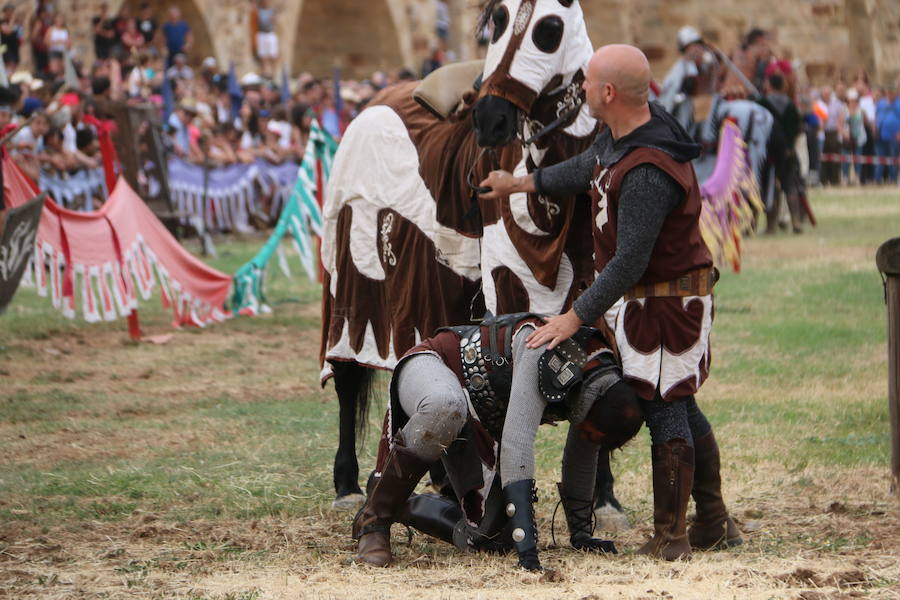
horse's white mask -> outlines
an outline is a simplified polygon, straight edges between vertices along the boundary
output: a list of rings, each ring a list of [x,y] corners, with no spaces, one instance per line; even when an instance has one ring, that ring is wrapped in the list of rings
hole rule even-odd
[[[507,99],[527,114],[536,97],[547,89],[558,75],[562,78],[561,85],[567,85],[579,70],[584,69],[593,51],[586,29],[582,11],[577,0],[504,0],[495,6],[491,17],[493,35],[487,54],[482,80],[484,84],[481,95],[493,95]]]

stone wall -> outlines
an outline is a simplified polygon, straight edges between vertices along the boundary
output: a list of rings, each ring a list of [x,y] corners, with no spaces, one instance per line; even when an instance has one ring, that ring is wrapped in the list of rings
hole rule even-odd
[[[407,67],[417,71],[434,46],[434,6],[429,0],[272,0],[277,16],[276,26],[279,37],[282,57],[291,73],[310,71],[319,76],[330,77],[335,67],[341,67],[346,75],[352,77],[366,76],[376,69],[392,69]],[[190,56],[198,64],[205,56],[215,56],[223,66],[233,61],[241,73],[259,68],[251,56],[250,22],[249,18],[250,4],[248,0],[158,0],[151,3],[158,19],[162,22],[170,6],[178,6],[194,31],[195,47]],[[91,19],[97,7],[97,0],[68,0],[57,4],[66,15],[77,55],[90,62],[93,58]],[[124,9],[135,15],[142,0],[109,0],[111,13]]]
[[[677,57],[674,39],[679,27],[689,24],[699,29],[707,40],[729,51],[738,43],[741,34],[756,26],[774,31],[780,47],[803,63],[812,82],[822,82],[863,67],[878,81],[888,82],[900,73],[900,1],[891,0],[585,0],[581,1],[594,45],[619,42],[635,44],[646,52],[659,79]],[[320,76],[329,76],[337,65],[349,76],[364,76],[376,69],[390,69],[404,66],[417,71],[435,45],[433,0],[274,0],[283,57],[292,73],[308,70]],[[195,60],[211,54],[223,64],[234,61],[241,72],[258,68],[250,56],[249,0],[157,0],[152,2],[162,17],[170,4],[179,5],[197,36]],[[475,56],[473,31],[477,12],[477,0],[449,0],[453,22],[449,47],[461,60]],[[89,61],[92,57],[90,20],[98,0],[66,0],[55,3],[67,14],[78,52]],[[136,7],[141,0],[110,0],[111,8]],[[33,2],[18,0],[24,12]]]
[[[741,36],[755,26],[774,32],[778,46],[785,54],[801,61],[811,81],[817,83],[833,80],[840,73],[850,74],[864,67],[875,81],[890,82],[900,73],[900,1],[890,0],[582,0],[582,6],[594,46],[612,43],[628,43],[638,46],[647,54],[657,78],[662,78],[678,54],[675,41],[676,31],[686,24],[699,29],[706,40],[728,51],[738,45]]]

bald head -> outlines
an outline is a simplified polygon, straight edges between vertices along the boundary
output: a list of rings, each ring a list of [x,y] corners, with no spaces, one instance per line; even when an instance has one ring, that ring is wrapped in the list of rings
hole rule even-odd
[[[647,103],[651,78],[651,72],[649,63],[642,51],[633,46],[622,44],[614,44],[601,47],[595,52],[588,65],[591,81],[607,82],[613,85],[616,91],[616,96],[625,104],[639,106]]]

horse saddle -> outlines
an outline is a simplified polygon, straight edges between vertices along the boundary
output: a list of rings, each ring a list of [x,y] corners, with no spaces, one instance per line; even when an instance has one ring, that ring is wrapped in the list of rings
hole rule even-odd
[[[439,119],[444,120],[456,111],[460,104],[465,93],[474,90],[474,83],[482,74],[484,67],[484,60],[473,60],[464,62],[454,63],[438,68],[421,81],[413,93],[413,98],[423,107]]]

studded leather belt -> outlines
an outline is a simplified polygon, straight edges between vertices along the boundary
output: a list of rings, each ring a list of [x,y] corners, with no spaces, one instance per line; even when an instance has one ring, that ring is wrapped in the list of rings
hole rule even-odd
[[[505,404],[499,401],[489,379],[486,361],[482,351],[480,330],[474,333],[469,337],[460,337],[461,359],[465,384],[478,417],[489,431],[501,431],[505,418]],[[492,357],[492,362],[497,366],[502,366],[506,363],[503,357]],[[496,363],[503,360],[503,364]]]

